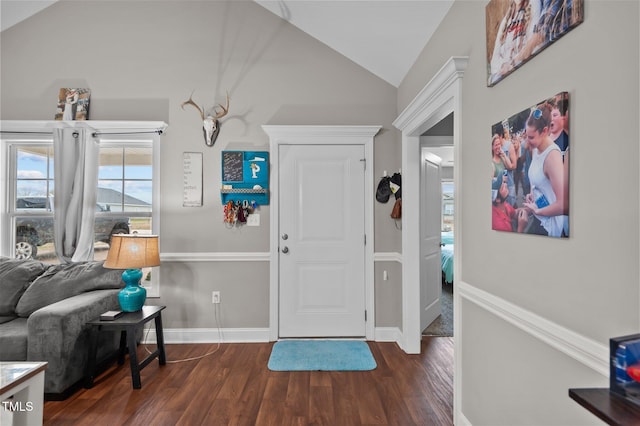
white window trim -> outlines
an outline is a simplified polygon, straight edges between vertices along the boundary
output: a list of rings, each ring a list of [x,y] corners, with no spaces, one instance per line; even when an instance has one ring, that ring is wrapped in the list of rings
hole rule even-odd
[[[49,142],[53,139],[50,134],[54,128],[85,128],[98,133],[100,142],[123,141],[148,144],[153,147],[153,181],[152,233],[159,234],[160,227],[160,142],[160,135],[167,129],[167,124],[160,121],[46,121],[20,120],[2,120],[0,124],[0,162],[1,168],[0,179],[0,255],[8,257],[15,239],[10,230],[9,216],[10,198],[13,192],[8,186],[12,181],[11,174],[16,172],[9,169],[10,157],[10,149],[12,145],[32,141]],[[145,285],[149,297],[160,297],[160,281],[159,272],[152,274],[151,286]],[[114,133],[128,133],[123,135],[118,135]]]
[[[15,135],[0,138],[0,164],[3,172],[0,175],[0,214],[2,217],[0,221],[0,256],[10,256],[12,249],[15,245],[15,235],[12,231],[12,218],[10,208],[12,199],[15,199],[14,188],[8,185],[13,182],[12,176],[16,174],[15,163],[11,160],[13,147],[16,145],[24,146],[29,144],[36,145],[44,145],[53,143],[51,135],[41,134],[27,134]]]

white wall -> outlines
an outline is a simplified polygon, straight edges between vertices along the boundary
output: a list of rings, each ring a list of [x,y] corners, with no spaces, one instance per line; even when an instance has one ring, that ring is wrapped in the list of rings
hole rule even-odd
[[[640,324],[639,245],[639,142],[639,3],[634,1],[586,1],[584,22],[493,88],[487,88],[484,14],[487,1],[457,1],[398,90],[398,107],[401,112],[450,56],[470,56],[463,80],[461,154],[462,179],[458,188],[464,210],[460,212],[462,223],[462,269],[458,284],[463,298],[460,342],[462,363],[456,367],[461,381],[459,412],[473,425],[562,424],[587,424],[599,421],[567,396],[567,388],[609,386],[606,374],[608,338],[637,332]],[[571,238],[564,240],[492,231],[488,177],[491,124],[564,89],[570,93],[571,170],[570,177]],[[511,315],[501,316],[502,309],[510,309]]]
[[[400,159],[398,134],[391,124],[396,115],[397,89],[251,1],[174,1],[147,2],[99,1],[61,1],[1,33],[1,119],[53,119],[59,87],[91,87],[90,119],[98,120],[164,120],[170,125],[161,142],[161,252],[172,257],[161,266],[161,303],[166,304],[165,328],[214,328],[211,290],[222,291],[221,320],[224,328],[268,328],[268,261],[251,259],[269,251],[269,206],[262,206],[260,228],[225,229],[220,195],[220,151],[227,149],[268,149],[268,139],[260,125],[271,124],[383,125],[375,143],[374,176],[382,176],[382,171],[399,169]],[[204,207],[197,208],[182,207],[182,153],[186,151],[204,152]],[[230,114],[223,119],[221,133],[213,149],[204,146],[199,115],[192,107],[179,108],[194,89],[193,100],[209,109],[223,100],[227,89],[231,97]],[[375,252],[396,253],[400,251],[400,234],[389,217],[392,205],[375,204]],[[400,314],[395,303],[377,304],[380,326],[400,326]],[[394,272],[388,281],[375,283],[385,291],[397,292],[402,278]],[[218,261],[229,253],[238,253],[235,261]],[[399,263],[391,261],[389,269]]]

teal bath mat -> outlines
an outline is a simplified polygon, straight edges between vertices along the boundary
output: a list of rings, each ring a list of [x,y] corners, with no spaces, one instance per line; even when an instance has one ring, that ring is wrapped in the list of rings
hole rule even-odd
[[[268,368],[273,371],[365,371],[375,369],[377,365],[367,343],[363,341],[343,340],[284,340],[275,343],[268,364]]]

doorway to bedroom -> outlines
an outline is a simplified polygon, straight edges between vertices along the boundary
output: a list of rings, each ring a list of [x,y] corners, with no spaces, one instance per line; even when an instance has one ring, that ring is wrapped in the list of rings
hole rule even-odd
[[[426,336],[453,336],[453,291],[454,221],[454,189],[453,174],[454,164],[453,141],[453,112],[428,130],[420,138],[420,144],[423,157],[427,155],[436,155],[440,160],[440,175],[436,193],[421,190],[421,206],[438,205],[438,209],[423,208],[424,212],[433,212],[439,216],[439,231],[440,235],[439,246],[440,250],[438,262],[439,266],[438,277],[438,282],[431,285],[431,293],[436,293],[438,296],[435,302],[441,313],[423,329],[422,334]],[[428,186],[425,176],[421,176],[421,185]]]

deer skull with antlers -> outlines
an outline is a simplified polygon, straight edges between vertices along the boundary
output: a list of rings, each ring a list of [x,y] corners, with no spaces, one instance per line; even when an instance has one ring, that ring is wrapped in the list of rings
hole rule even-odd
[[[220,126],[219,119],[227,115],[229,108],[229,97],[228,92],[226,98],[226,107],[220,104],[212,110],[213,115],[209,113],[205,118],[205,110],[196,104],[192,99],[193,91],[189,99],[181,104],[183,110],[185,105],[191,105],[198,110],[203,121],[203,132],[205,140],[205,144],[210,147],[214,145],[220,130]],[[219,106],[220,112],[218,109]]]

